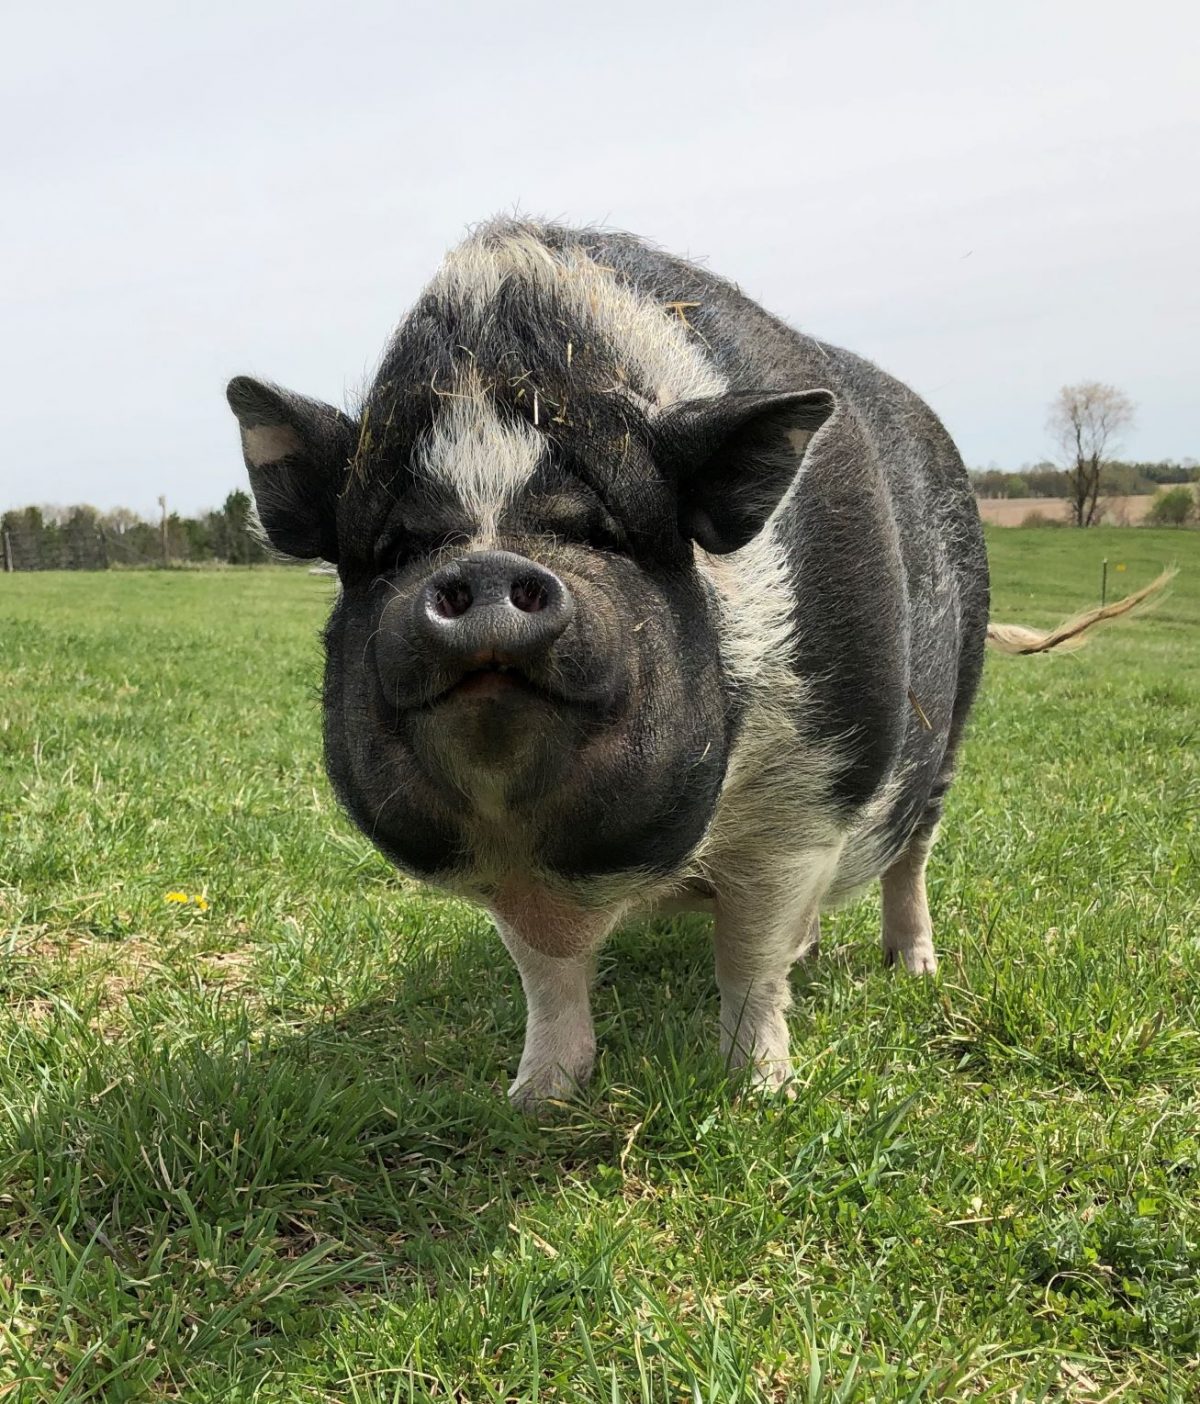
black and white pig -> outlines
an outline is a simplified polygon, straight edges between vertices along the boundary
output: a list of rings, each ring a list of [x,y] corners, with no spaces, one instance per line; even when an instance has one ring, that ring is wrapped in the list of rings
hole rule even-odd
[[[723,1053],[767,1088],[788,1078],[789,967],[816,942],[820,908],[881,879],[883,955],[918,975],[936,969],[924,869],[980,673],[989,607],[988,568],[976,505],[957,450],[936,416],[913,392],[863,359],[785,326],[726,281],[626,234],[505,220],[488,223],[449,255],[387,347],[378,373],[353,415],[241,376],[228,386],[263,529],[279,552],[336,563],[341,588],[325,633],[324,729],[328,774],[349,815],[400,869],[486,906],[519,970],[529,1008],[525,1046],[510,1096],[525,1106],[566,1095],[589,1075],[595,1051],[588,984],[594,953],[614,927],[635,914],[672,905],[712,910]]]

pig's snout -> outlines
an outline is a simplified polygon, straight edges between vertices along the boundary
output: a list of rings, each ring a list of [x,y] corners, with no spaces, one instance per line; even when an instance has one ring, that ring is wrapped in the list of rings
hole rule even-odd
[[[422,648],[435,662],[450,668],[483,664],[495,659],[517,666],[534,662],[546,653],[571,623],[575,607],[571,593],[559,578],[545,567],[513,553],[493,551],[471,553],[433,573],[418,592],[414,605],[413,626]]]
[[[385,605],[367,645],[374,654],[383,703],[400,723],[405,713],[451,698],[463,701],[516,703],[529,698],[582,708],[611,708],[623,694],[626,678],[613,615],[582,593],[577,600],[562,578],[544,566],[518,554],[498,550],[472,552],[437,569],[402,593],[399,589]]]

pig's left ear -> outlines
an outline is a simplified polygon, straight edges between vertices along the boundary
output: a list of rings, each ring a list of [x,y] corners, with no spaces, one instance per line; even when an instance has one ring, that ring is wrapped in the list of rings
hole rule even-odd
[[[746,545],[763,527],[798,472],[810,439],[832,413],[836,401],[830,392],[822,389],[797,392],[736,392],[716,397],[684,401],[667,407],[654,419],[655,457],[676,485],[680,531],[710,553],[725,554]]]
[[[288,555],[308,559],[319,557],[337,562],[336,506],[358,438],[357,425],[338,409],[245,377],[235,377],[227,386],[227,400],[239,422],[244,457],[260,521],[273,547]]]

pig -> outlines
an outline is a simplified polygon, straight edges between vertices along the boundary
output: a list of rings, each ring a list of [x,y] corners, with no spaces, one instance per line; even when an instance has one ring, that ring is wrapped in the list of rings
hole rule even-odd
[[[881,882],[883,958],[919,976],[936,970],[925,869],[981,670],[989,612],[988,566],[975,498],[950,434],[916,394],[866,360],[786,325],[719,276],[626,233],[501,218],[481,225],[448,256],[395,333],[362,400],[350,413],[244,376],[227,387],[262,528],[279,553],[334,564],[341,584],[325,631],[324,746],[329,779],[346,813],[400,870],[485,907],[518,969],[528,1007],[524,1047],[509,1096],[531,1110],[569,1096],[588,1080],[596,1053],[588,989],[596,950],[617,925],[658,910],[711,912],[722,1056],[756,1088],[777,1089],[789,1080],[789,969],[817,946],[820,910]]]

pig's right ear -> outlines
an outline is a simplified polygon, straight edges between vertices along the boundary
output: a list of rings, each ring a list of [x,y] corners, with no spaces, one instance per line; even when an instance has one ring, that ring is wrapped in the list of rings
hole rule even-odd
[[[336,506],[358,438],[358,427],[344,414],[333,407],[239,375],[228,384],[226,395],[240,426],[243,453],[260,520],[272,546],[287,555],[308,559],[319,557],[333,562],[337,560]]]
[[[725,554],[743,547],[761,530],[799,472],[809,441],[835,410],[834,396],[826,389],[782,392],[735,392],[670,404],[653,421],[656,457],[674,483],[678,497],[679,531],[712,554]]]

